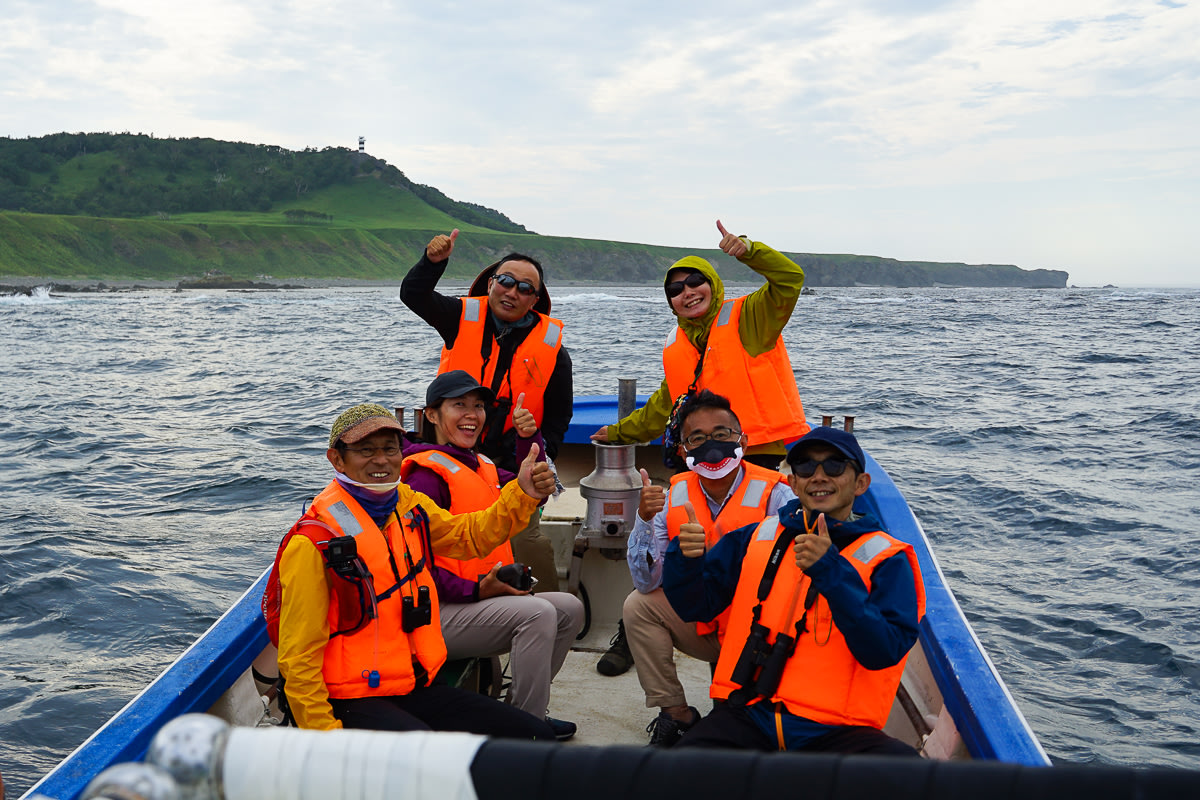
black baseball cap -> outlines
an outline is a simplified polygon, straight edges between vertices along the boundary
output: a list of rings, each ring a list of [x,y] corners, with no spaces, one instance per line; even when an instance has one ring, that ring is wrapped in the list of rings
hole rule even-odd
[[[487,403],[491,405],[495,400],[495,395],[493,391],[483,386],[464,370],[452,370],[439,375],[428,385],[425,403],[426,407],[436,407],[443,399],[461,397],[473,391],[479,392]]]

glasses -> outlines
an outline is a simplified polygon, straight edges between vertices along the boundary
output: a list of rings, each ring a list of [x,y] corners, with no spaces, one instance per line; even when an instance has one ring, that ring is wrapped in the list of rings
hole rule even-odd
[[[852,461],[845,459],[831,457],[820,461],[811,458],[791,465],[792,474],[805,478],[813,477],[817,467],[821,467],[825,475],[832,478],[841,475]]]
[[[365,459],[369,459],[374,457],[380,453],[387,457],[395,457],[402,449],[396,445],[388,445],[381,447],[361,447],[357,448],[347,447],[344,448],[345,452],[354,453]]]
[[[491,279],[500,285],[503,289],[507,290],[516,287],[519,294],[527,296],[532,296],[538,294],[538,289],[534,285],[527,281],[519,280],[513,276],[506,273],[493,275]]]
[[[737,431],[727,427],[717,427],[709,435],[701,432],[694,432],[682,440],[685,446],[689,451],[698,448],[710,439],[717,442],[728,442],[737,440],[741,435],[741,431]]]
[[[697,272],[689,274],[685,279],[679,281],[674,281],[665,285],[665,290],[667,298],[674,298],[683,292],[685,287],[695,289],[707,283],[707,280],[702,273]]]

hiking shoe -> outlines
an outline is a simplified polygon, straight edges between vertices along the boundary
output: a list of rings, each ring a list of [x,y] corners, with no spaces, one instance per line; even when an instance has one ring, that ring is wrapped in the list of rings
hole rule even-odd
[[[627,672],[633,665],[634,661],[626,637],[623,620],[618,620],[618,632],[611,639],[609,648],[598,661],[596,667],[598,672],[607,676],[616,676]]]
[[[649,746],[668,748],[674,746],[682,737],[685,732],[691,728],[700,717],[696,708],[689,706],[692,717],[692,722],[683,722],[675,719],[665,712],[662,712],[650,722],[646,729],[650,737]]]
[[[553,730],[555,737],[558,741],[566,741],[572,738],[575,734],[577,730],[576,724],[572,722],[557,719],[550,717],[546,717],[545,720]]]

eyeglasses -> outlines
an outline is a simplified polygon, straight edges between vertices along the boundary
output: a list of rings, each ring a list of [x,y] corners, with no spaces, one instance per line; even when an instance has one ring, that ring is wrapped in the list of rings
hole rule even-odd
[[[683,292],[685,287],[692,288],[698,288],[708,282],[702,273],[696,272],[690,274],[684,279],[680,281],[674,281],[665,285],[665,290],[667,298],[674,298]]]
[[[710,439],[717,442],[728,442],[737,440],[741,435],[741,431],[737,431],[727,427],[717,427],[709,435],[701,432],[695,432],[683,439],[683,443],[688,450],[692,450],[698,448]]]
[[[497,282],[500,286],[506,290],[516,287],[519,294],[527,296],[532,296],[538,294],[540,290],[529,282],[520,280],[509,274],[505,273],[491,276],[491,280]]]
[[[831,457],[820,461],[811,458],[791,465],[791,473],[805,479],[811,477],[815,474],[816,469],[819,465],[827,477],[839,477],[852,462],[846,459]]]
[[[374,457],[380,452],[387,457],[395,457],[402,449],[396,445],[388,445],[381,447],[361,447],[357,448],[347,447],[344,448],[345,452],[354,453],[365,459],[369,459]]]

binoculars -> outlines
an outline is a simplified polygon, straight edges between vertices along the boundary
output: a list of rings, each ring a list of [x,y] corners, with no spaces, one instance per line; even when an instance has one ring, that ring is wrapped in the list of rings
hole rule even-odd
[[[402,601],[402,630],[406,633],[410,633],[421,627],[432,624],[432,605],[428,586],[418,586],[416,601],[412,596],[403,596]]]
[[[771,697],[778,687],[787,661],[795,650],[796,638],[781,632],[777,634],[773,644],[768,644],[767,640],[770,630],[755,621],[751,626],[750,634],[731,674],[731,680],[752,696]]]

